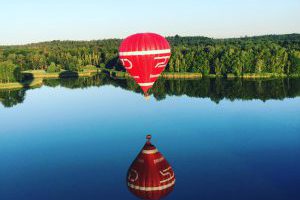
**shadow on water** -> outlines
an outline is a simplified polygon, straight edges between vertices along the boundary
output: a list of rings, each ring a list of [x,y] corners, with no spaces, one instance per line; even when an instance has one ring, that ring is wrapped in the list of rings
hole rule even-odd
[[[59,78],[67,78],[71,77],[75,78],[79,78],[78,72],[70,71],[64,71],[59,74]]]
[[[24,86],[22,87],[25,88],[29,89],[32,82],[33,82],[34,78],[33,74],[31,73],[23,73],[21,79],[18,80],[20,80],[19,83],[20,83]]]
[[[300,96],[300,79],[291,79],[287,78],[283,79],[263,80],[228,79],[218,78],[205,78],[194,80],[171,79],[173,80],[159,79],[150,91],[157,101],[165,99],[169,96],[180,96],[184,95],[189,97],[204,98],[210,98],[213,102],[218,103],[224,99],[228,99],[232,101],[237,100],[251,100],[258,99],[264,101],[273,99],[281,100],[285,98],[292,98]],[[72,79],[68,71],[66,74],[62,74],[60,79],[50,79],[44,80],[44,85],[51,87],[59,86],[71,89],[94,87],[100,87],[106,85],[110,85],[134,92],[143,95],[142,91],[133,79],[127,79],[123,78],[117,79],[103,73],[92,77],[77,77],[72,74]],[[0,100],[5,107],[10,107],[23,102],[26,89],[14,91],[0,91]]]

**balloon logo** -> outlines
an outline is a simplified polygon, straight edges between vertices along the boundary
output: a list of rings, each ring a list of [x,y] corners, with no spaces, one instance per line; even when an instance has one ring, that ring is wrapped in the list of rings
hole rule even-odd
[[[119,56],[120,60],[128,73],[133,77],[136,82],[142,89],[145,94],[147,94],[147,92],[153,85],[157,79],[164,70],[169,60],[171,55],[171,51],[170,46],[167,40],[163,37],[157,34],[153,33],[139,33],[130,36],[123,40],[120,46],[119,51]]]
[[[133,194],[142,199],[153,200],[157,200],[169,194],[174,189],[175,181],[175,176],[174,172],[172,168],[163,156],[157,149],[150,141],[151,137],[152,136],[148,135],[146,143],[130,167],[127,173],[127,184],[128,188]]]

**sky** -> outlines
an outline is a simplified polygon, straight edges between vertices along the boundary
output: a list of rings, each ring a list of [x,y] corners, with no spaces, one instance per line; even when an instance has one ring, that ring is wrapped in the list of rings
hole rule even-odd
[[[131,34],[139,32],[155,32],[165,36],[179,35],[184,36],[204,36],[218,38],[239,37],[256,35],[273,34],[300,33],[300,0],[183,0],[76,0],[0,0],[0,44],[23,44],[43,41],[60,40],[88,40],[112,38],[123,38]]]

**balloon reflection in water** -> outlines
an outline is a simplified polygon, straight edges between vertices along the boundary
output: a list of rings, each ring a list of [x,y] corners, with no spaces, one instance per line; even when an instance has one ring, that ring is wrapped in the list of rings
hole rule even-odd
[[[164,157],[150,141],[152,135],[147,135],[147,140],[143,148],[129,168],[127,175],[127,185],[129,190],[135,195],[140,198],[144,199],[155,200],[160,199],[170,193],[174,189],[175,181],[175,176],[174,172],[172,168]]]

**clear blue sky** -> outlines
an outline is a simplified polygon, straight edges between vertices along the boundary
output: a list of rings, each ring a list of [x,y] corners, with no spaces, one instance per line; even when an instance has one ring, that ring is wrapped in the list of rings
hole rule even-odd
[[[300,33],[300,0],[208,0],[204,1],[198,0],[109,0],[26,0],[0,0],[0,44],[17,44],[33,42],[54,40],[58,39],[63,40],[87,40],[109,38],[122,38],[130,34],[137,32],[156,32],[166,36],[178,34],[181,35],[200,35],[218,38],[246,36],[268,34],[295,33]]]

